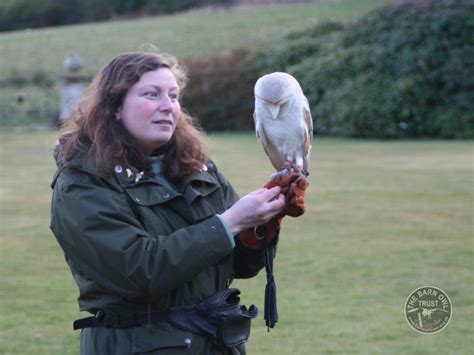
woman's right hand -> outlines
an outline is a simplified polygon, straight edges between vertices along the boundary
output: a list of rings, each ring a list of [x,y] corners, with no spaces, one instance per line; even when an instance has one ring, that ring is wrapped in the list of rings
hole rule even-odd
[[[263,188],[252,192],[242,197],[230,208],[220,215],[228,225],[234,235],[246,229],[254,227],[263,224],[282,211],[285,204],[285,198],[283,194],[280,194],[281,187],[277,186],[270,189]]]

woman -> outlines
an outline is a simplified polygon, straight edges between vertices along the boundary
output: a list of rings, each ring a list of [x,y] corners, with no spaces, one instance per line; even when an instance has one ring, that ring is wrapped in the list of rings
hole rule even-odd
[[[196,305],[213,303],[227,289],[234,278],[254,277],[263,266],[263,257],[255,234],[247,232],[250,228],[263,224],[282,211],[285,201],[279,187],[259,189],[239,199],[232,187],[205,154],[202,133],[193,126],[191,117],[181,111],[179,100],[186,83],[184,71],[173,57],[152,53],[133,52],[117,56],[104,66],[95,79],[87,95],[62,131],[56,153],[58,168],[53,181],[52,217],[51,228],[63,250],[80,292],[79,308],[96,316],[76,321],[75,328],[81,329],[81,354],[179,353],[208,354],[244,353],[245,334],[229,325],[231,337],[235,329],[240,340],[224,343],[214,336],[222,333],[214,319],[201,314],[196,320]],[[235,292],[229,296],[230,303],[236,303]],[[256,314],[243,314],[251,318]]]

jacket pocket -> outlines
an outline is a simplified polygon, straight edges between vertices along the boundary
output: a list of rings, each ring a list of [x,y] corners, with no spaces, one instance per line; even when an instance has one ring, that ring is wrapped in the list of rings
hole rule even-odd
[[[200,222],[209,218],[218,213],[222,213],[225,209],[224,202],[224,197],[221,189],[217,185],[203,184],[194,184],[194,186],[188,186],[185,192],[185,197],[188,201],[193,213],[193,217],[196,222]]]
[[[183,350],[191,348],[193,344],[193,333],[177,329],[166,323],[159,324],[134,328],[132,336],[132,354],[175,354],[182,353]]]

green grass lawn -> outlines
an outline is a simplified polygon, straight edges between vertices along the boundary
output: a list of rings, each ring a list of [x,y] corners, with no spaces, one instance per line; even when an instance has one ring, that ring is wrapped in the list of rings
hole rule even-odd
[[[401,354],[468,354],[473,346],[473,259],[473,142],[453,141],[402,141],[392,142],[337,139],[315,139],[309,189],[306,197],[308,213],[297,219],[285,218],[275,267],[280,318],[276,328],[267,333],[262,316],[254,321],[248,354],[384,353]],[[0,254],[0,354],[78,354],[79,332],[72,332],[72,321],[80,316],[76,302],[78,292],[58,246],[49,229],[50,180],[55,168],[50,153],[55,140],[55,133],[26,132],[20,133],[0,132],[0,226]],[[210,136],[214,160],[240,193],[246,193],[263,185],[273,171],[270,164],[252,134],[221,134]],[[446,329],[434,335],[421,335],[410,329],[404,318],[403,309],[406,298],[414,289],[426,285],[436,286],[447,292],[453,304],[454,315]],[[235,283],[242,291],[245,304],[256,303],[263,312],[264,273],[256,278]]]

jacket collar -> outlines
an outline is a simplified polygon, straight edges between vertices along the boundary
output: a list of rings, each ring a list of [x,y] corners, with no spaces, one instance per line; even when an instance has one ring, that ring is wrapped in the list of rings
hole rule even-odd
[[[177,190],[171,189],[152,177],[142,172],[135,172],[130,168],[119,166],[114,167],[114,174],[120,185],[132,195],[139,194],[138,198],[142,201],[150,203],[156,203],[165,202],[180,196],[184,197],[188,203],[192,203],[198,196],[205,196],[211,193],[217,189],[219,184],[215,177],[212,175],[208,169],[203,169],[202,171],[188,175],[175,184]],[[154,193],[149,190],[150,184],[155,185]]]
[[[86,158],[86,152],[82,151],[77,152],[72,158],[71,160],[65,163],[61,160],[60,160],[58,155],[55,150],[54,157],[56,162],[57,168],[56,172],[54,174],[53,179],[51,183],[51,187],[53,188],[58,178],[63,170],[67,168],[77,169],[85,172],[88,174],[97,176],[106,179],[107,177],[102,174],[95,169],[91,165]]]
[[[152,177],[143,172],[138,171],[134,168],[120,165],[116,165],[113,169],[113,175],[121,187],[131,192],[133,190],[137,192],[152,184],[156,185],[156,197],[151,199],[156,203],[168,201],[176,197],[183,196],[190,204],[197,196],[205,196],[218,188],[219,183],[212,173],[216,170],[214,165],[210,160],[199,172],[188,175],[182,178],[176,185],[177,191],[171,190],[158,182]],[[65,168],[73,168],[78,169],[92,175],[95,175],[104,178],[108,178],[101,174],[91,166],[86,157],[86,152],[80,151],[70,161],[65,164],[58,163],[59,167],[54,179],[53,184],[60,172]],[[145,196],[140,192],[141,198]]]

